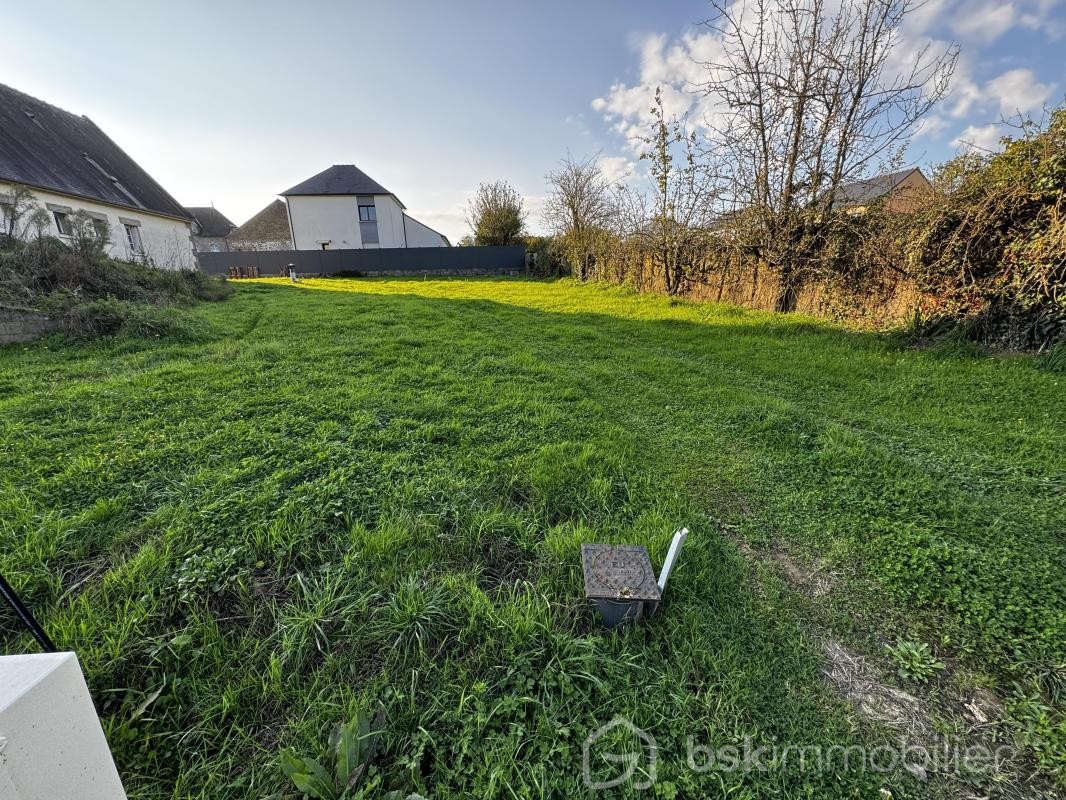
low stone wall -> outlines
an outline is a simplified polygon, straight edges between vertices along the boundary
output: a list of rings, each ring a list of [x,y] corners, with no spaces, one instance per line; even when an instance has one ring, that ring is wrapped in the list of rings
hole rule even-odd
[[[43,313],[23,308],[0,306],[0,345],[17,342],[24,342],[29,341],[45,333],[56,331],[62,327],[62,322]]]

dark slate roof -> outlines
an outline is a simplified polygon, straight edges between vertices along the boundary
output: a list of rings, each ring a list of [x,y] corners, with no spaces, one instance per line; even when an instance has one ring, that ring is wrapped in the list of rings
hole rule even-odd
[[[396,196],[353,165],[335,165],[281,193],[282,196],[301,195],[389,195]]]
[[[181,205],[156,182],[87,117],[75,115],[4,85],[0,84],[0,179],[83,198],[184,219],[189,217]]]
[[[916,167],[895,172],[881,175],[865,180],[856,182],[842,186],[837,191],[835,202],[839,204],[854,206],[866,205],[889,194],[897,185],[913,172],[920,171]]]
[[[225,237],[237,227],[232,222],[214,207],[185,207],[186,213],[198,223],[199,229],[196,235],[208,237]]]
[[[247,242],[274,242],[278,241],[291,242],[291,235],[286,204],[281,200],[275,200],[227,236],[228,241],[236,243]]]

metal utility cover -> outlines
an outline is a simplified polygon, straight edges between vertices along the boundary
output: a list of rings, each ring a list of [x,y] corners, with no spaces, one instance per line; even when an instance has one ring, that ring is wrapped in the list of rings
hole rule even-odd
[[[644,546],[593,544],[582,544],[581,549],[586,597],[594,599],[653,601],[660,599],[660,593],[647,550]]]

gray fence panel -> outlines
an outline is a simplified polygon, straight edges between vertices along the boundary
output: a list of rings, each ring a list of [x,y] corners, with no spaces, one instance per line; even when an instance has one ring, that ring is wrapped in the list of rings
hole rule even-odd
[[[334,275],[341,273],[355,273],[367,275],[394,273],[412,274],[433,273],[484,274],[522,272],[525,268],[525,248],[521,246],[467,247],[399,248],[356,250],[259,251],[209,252],[197,254],[200,270],[209,274],[226,275],[231,268],[257,267],[263,276],[286,274],[288,264],[294,264],[299,274]]]

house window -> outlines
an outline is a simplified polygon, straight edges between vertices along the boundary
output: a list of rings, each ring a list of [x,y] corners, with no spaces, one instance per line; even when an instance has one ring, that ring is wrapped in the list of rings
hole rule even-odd
[[[376,207],[372,204],[365,205],[361,203],[358,207],[359,215],[359,220],[362,222],[376,222]]]
[[[57,228],[58,231],[61,236],[72,236],[72,231],[69,213],[56,211],[53,213]]]
[[[94,217],[92,221],[94,231],[97,239],[103,241],[107,241],[109,238],[109,230],[107,220]]]
[[[129,248],[132,255],[143,255],[144,251],[139,226],[126,223],[124,225]]]
[[[10,203],[0,202],[0,233],[13,233],[12,229],[14,216],[14,206]]]

